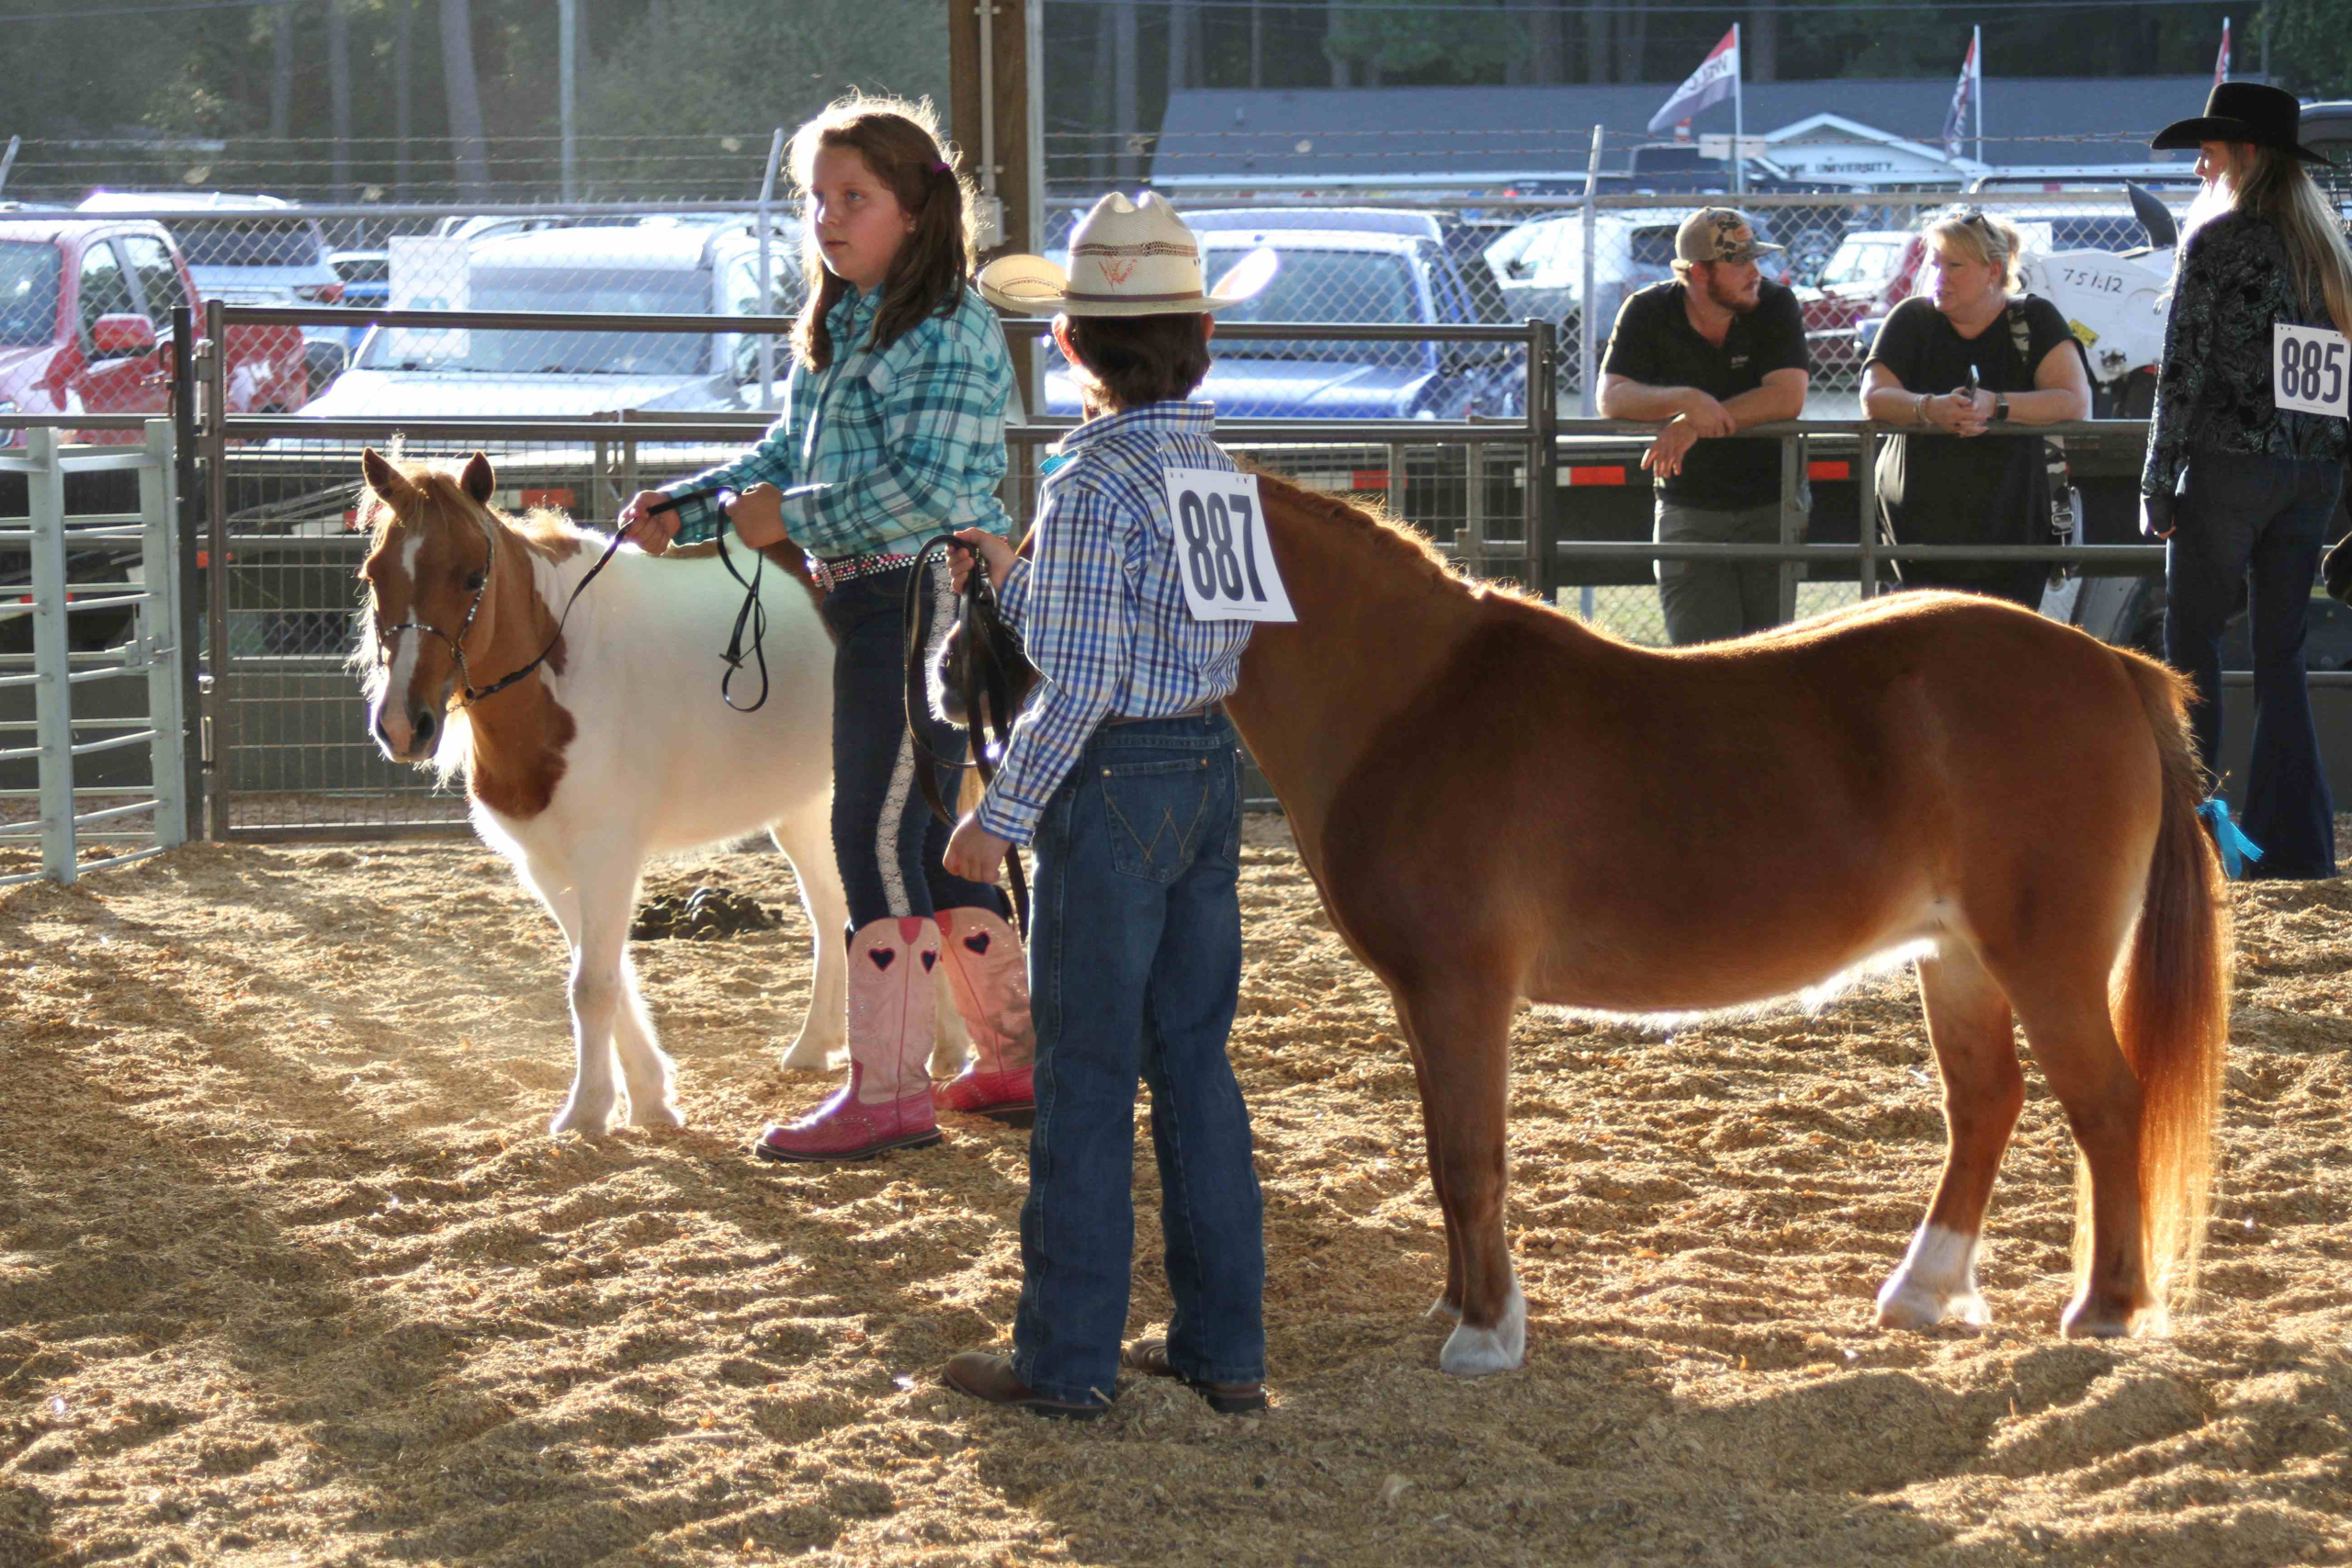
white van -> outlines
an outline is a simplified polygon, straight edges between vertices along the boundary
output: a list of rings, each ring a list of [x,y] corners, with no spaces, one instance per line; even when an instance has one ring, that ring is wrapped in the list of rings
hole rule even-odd
[[[634,408],[705,412],[758,406],[757,336],[728,333],[709,334],[612,330],[377,328],[364,339],[350,370],[301,412],[323,418],[372,417],[575,416]],[[599,314],[622,319],[652,315],[778,315],[797,310],[801,294],[797,235],[782,231],[770,238],[770,294],[763,304],[759,289],[759,244],[746,222],[726,227],[664,225],[573,227],[505,235],[442,250],[464,273],[439,291],[466,310]],[[399,274],[403,250],[392,254],[394,305],[419,290]],[[788,348],[779,339],[773,360],[779,380],[788,365]]]

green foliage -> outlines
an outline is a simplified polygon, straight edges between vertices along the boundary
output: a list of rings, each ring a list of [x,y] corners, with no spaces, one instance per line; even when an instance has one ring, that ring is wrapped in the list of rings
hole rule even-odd
[[[1498,15],[1484,0],[1409,0],[1411,10],[1344,10],[1327,44],[1332,53],[1355,64],[1377,70],[1384,80],[1429,85],[1475,84],[1499,81],[1505,65],[1526,53],[1531,46],[1525,28],[1513,17]]]
[[[946,119],[947,65],[942,0],[793,0],[787,5],[738,0],[669,0],[664,17],[648,16],[601,49],[596,69],[583,73],[578,95],[582,133],[607,139],[597,166],[605,177],[633,182],[700,180],[721,139],[758,141],[743,160],[754,183],[767,138],[759,128],[792,128],[851,88],[935,101],[943,122]]]
[[[2277,0],[2262,8],[2261,20],[2270,27],[2274,66],[2282,84],[2311,98],[2352,98],[2352,0]]]

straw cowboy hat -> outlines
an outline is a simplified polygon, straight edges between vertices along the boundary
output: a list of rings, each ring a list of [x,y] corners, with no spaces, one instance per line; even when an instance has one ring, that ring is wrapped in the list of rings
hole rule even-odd
[[[2333,166],[2333,160],[2300,144],[2300,104],[2292,94],[2267,85],[2250,82],[2229,82],[2216,85],[2211,92],[2204,115],[2174,122],[2159,131],[2150,143],[2153,150],[2192,149],[2206,141],[2240,142],[2292,151],[2300,160]]]
[[[1270,283],[1279,265],[1272,250],[1254,250],[1206,292],[1199,243],[1172,208],[1156,193],[1147,192],[1135,203],[1114,191],[1098,202],[1071,233],[1071,273],[1043,257],[1024,254],[1002,257],[982,268],[976,280],[985,299],[1014,313],[1116,316],[1215,312],[1256,296]]]

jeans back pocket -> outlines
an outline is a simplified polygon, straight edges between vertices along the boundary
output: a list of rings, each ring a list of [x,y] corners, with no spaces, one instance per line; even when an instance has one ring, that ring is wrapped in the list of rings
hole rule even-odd
[[[1218,767],[1216,756],[1202,750],[1145,761],[1103,762],[1100,779],[1114,865],[1120,873],[1163,884],[1171,882],[1190,865],[1202,847],[1203,832],[1228,814],[1214,810],[1219,784],[1230,772]]]

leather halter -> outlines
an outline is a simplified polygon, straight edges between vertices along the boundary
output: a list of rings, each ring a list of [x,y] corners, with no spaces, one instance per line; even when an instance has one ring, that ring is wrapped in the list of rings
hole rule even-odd
[[[488,551],[480,583],[455,636],[413,617],[389,628],[376,628],[375,639],[379,649],[388,646],[388,637],[406,629],[430,633],[448,644],[461,681],[463,705],[469,706],[520,682],[542,665],[559,645],[570,612],[582,593],[608,563],[625,539],[617,531],[596,563],[575,587],[560,615],[555,631],[546,647],[525,665],[484,687],[474,686],[463,644],[491,586],[499,545],[493,516],[481,521]]]

